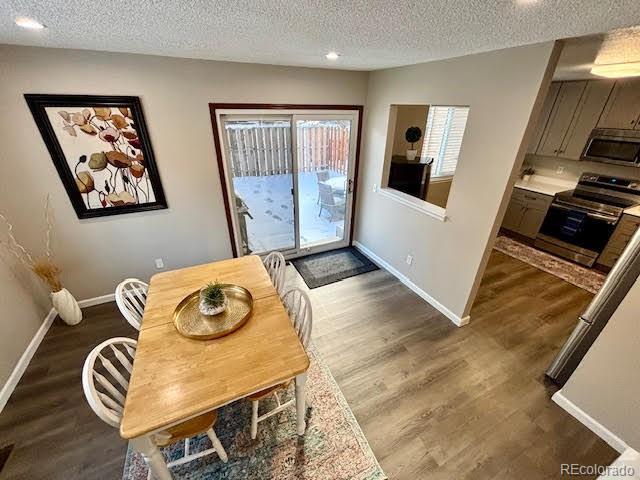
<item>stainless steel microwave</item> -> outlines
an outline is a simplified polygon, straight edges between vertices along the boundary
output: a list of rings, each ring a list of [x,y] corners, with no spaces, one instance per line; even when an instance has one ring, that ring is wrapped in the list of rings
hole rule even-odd
[[[597,129],[593,129],[591,133],[581,156],[581,160],[621,165],[640,167],[640,130]]]

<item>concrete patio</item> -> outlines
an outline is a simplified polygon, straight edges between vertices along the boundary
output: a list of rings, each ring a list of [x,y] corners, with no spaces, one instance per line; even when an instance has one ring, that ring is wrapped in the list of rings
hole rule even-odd
[[[293,197],[291,193],[293,176],[284,174],[280,175],[235,177],[233,181],[236,194],[245,202],[253,219],[245,215],[248,237],[248,244],[253,253],[258,253],[295,247],[295,235]],[[300,241],[302,248],[338,240],[343,238],[344,215],[335,214],[331,222],[329,212],[325,210],[319,215],[317,176],[315,172],[303,172],[298,174],[300,221]],[[331,177],[341,177],[342,173],[331,171]]]

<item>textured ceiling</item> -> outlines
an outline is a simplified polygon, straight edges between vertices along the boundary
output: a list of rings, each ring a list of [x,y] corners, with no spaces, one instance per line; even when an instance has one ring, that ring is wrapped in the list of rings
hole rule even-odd
[[[615,28],[640,24],[640,0],[328,0],[324,1],[302,0],[217,1],[211,0],[0,0],[0,43],[124,52],[262,63],[369,70],[445,58],[562,38],[609,31]],[[12,22],[18,16],[32,17],[49,26],[45,31],[22,30]],[[343,55],[336,63],[326,60],[323,55],[332,49]]]
[[[605,34],[592,35],[584,37],[570,39],[566,41],[554,76],[555,80],[566,80],[592,78],[603,78],[589,73],[594,65],[627,63],[632,62],[640,62],[640,27],[632,27],[612,31]]]

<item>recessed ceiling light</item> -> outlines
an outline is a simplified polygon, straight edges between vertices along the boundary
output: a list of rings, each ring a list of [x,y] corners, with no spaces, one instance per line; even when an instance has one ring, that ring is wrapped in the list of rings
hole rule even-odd
[[[640,76],[640,62],[628,62],[630,63],[607,64],[594,65],[591,70],[591,74],[608,78],[620,78]]]
[[[33,19],[26,17],[19,17],[15,19],[15,23],[19,26],[23,28],[32,29],[44,29],[45,25]]]
[[[336,52],[332,51],[328,53],[327,53],[325,57],[330,60],[337,60],[340,56],[341,55]]]

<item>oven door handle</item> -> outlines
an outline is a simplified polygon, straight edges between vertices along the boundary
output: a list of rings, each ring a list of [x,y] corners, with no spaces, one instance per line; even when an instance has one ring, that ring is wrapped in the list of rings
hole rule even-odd
[[[588,216],[592,218],[605,221],[610,224],[616,224],[618,220],[618,217],[613,217],[596,213],[577,207],[571,207],[560,204],[555,202],[551,204],[550,208],[557,208],[568,211],[576,211],[584,213]]]

